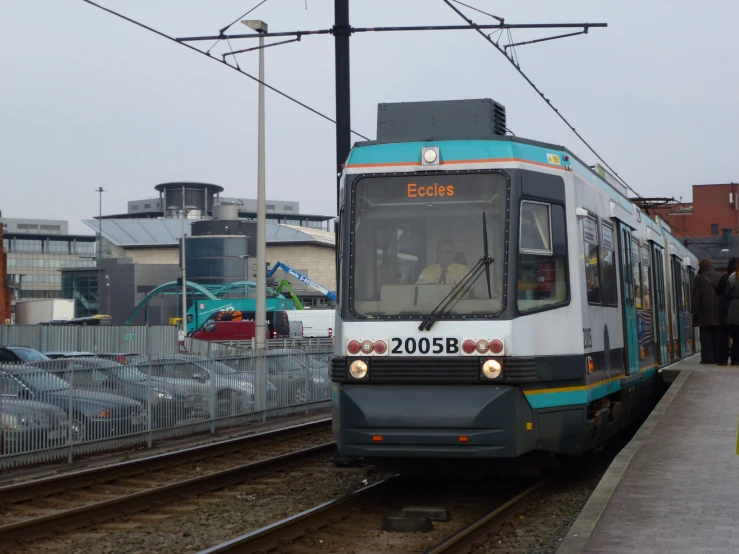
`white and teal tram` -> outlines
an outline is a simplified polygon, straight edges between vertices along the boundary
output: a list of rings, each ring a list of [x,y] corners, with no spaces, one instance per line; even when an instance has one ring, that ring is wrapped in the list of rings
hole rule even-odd
[[[697,269],[697,259],[674,237],[665,221],[651,219],[628,199],[625,186],[598,167],[591,169],[565,147],[499,134],[465,133],[464,126],[451,122],[447,133],[437,112],[433,137],[426,133],[426,119],[414,130],[412,119],[400,137],[354,144],[343,169],[337,235],[338,272],[336,334],[331,372],[334,433],[341,458],[515,458],[534,451],[579,455],[612,437],[645,410],[654,392],[658,369],[696,352],[688,294]],[[430,102],[423,113],[434,112],[435,104]]]

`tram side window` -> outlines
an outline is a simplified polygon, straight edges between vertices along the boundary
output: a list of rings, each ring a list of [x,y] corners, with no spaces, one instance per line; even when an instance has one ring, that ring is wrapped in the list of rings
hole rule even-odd
[[[518,288],[517,305],[519,312],[524,313],[550,308],[567,303],[569,299],[567,268],[566,234],[565,227],[564,209],[561,205],[523,200],[520,207],[519,247],[517,277]]]
[[[615,240],[613,227],[603,221],[601,228],[601,236],[603,264],[602,287],[602,292],[603,300],[606,306],[614,307],[618,307],[618,299],[617,278],[615,262]]]
[[[597,221],[593,218],[588,217],[583,220],[583,240],[585,260],[584,261],[588,303],[601,305],[601,285],[599,259],[599,249],[598,230]]]
[[[632,240],[632,250],[631,248],[633,271],[633,281],[635,288],[635,307],[638,309],[643,309],[644,304],[642,299],[643,295],[643,288],[641,284],[640,269],[640,254],[638,242],[636,240]]]
[[[641,259],[642,269],[642,276],[641,287],[643,295],[643,301],[642,308],[649,311],[652,307],[650,269],[650,260],[649,251],[646,247],[642,247],[641,250],[642,261]]]

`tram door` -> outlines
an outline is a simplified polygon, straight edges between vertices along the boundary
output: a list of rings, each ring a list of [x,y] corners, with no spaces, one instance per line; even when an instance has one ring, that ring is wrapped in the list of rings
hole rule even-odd
[[[656,323],[655,327],[658,345],[658,363],[662,365],[669,362],[668,354],[667,335],[667,316],[665,286],[664,265],[664,258],[662,249],[652,242],[652,257],[654,270],[653,274],[654,278],[654,306]]]
[[[638,324],[635,301],[634,266],[632,248],[632,229],[619,222],[620,268],[624,329],[625,361],[625,368],[628,375],[639,371]]]

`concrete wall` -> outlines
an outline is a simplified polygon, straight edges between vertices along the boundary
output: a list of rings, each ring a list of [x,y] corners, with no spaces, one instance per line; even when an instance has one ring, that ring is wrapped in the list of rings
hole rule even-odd
[[[330,290],[336,291],[335,266],[335,254],[334,249],[313,245],[287,245],[283,246],[271,245],[267,249],[267,261],[272,265],[280,261],[305,275]],[[291,284],[295,290],[312,290],[293,278],[288,278]],[[280,270],[273,275],[276,284],[283,278],[288,277]]]
[[[134,248],[125,249],[114,245],[111,250],[111,257],[115,259],[122,258],[130,259],[137,264],[173,264],[179,267],[179,246],[174,246],[163,248]]]
[[[155,264],[135,263],[130,259],[103,260],[103,276],[100,302],[101,306],[101,313],[107,313],[112,316],[114,324],[123,324],[135,308],[152,289],[166,282],[176,280],[179,275],[179,269],[177,264]],[[152,300],[149,310],[149,324],[155,324],[168,323],[169,318],[176,316],[177,301],[173,295]],[[146,313],[142,310],[135,320],[133,324],[144,324],[146,319]],[[108,280],[104,279],[104,275],[108,275]]]

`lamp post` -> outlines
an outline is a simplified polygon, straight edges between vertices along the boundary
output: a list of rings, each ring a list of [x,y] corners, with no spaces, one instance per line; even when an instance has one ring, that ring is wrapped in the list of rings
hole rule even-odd
[[[264,270],[266,261],[266,212],[265,189],[265,126],[264,79],[264,36],[259,38],[259,78],[261,82],[259,86],[258,115],[258,180],[257,203],[257,267],[255,316],[256,324],[256,347],[258,351],[265,347],[266,325],[266,271]],[[243,24],[261,34],[268,33],[268,27],[265,22],[258,20],[242,20]]]
[[[245,260],[245,283],[244,285],[245,299],[248,299],[248,264],[249,256],[248,254],[246,255],[240,255],[239,257]]]
[[[181,263],[182,285],[182,332],[185,337],[187,334],[187,317],[186,313],[187,309],[187,304],[186,265],[185,238],[185,219],[189,211],[198,208],[195,206],[183,206],[181,208],[177,206],[169,206],[168,209],[177,212],[181,217]],[[184,203],[184,196],[183,198],[183,205]]]
[[[266,273],[265,269],[266,257],[266,212],[265,189],[265,108],[264,65],[264,37],[260,35],[259,44],[259,73],[258,114],[258,180],[257,203],[257,267],[256,290],[255,323],[255,349],[258,356],[257,361],[257,378],[255,383],[256,389],[264,392],[266,379],[264,368],[264,362],[263,353],[266,346]],[[268,27],[266,23],[260,20],[242,20],[243,24],[261,34],[268,33]],[[264,409],[262,420],[266,419],[266,402],[261,393],[257,405],[257,409]]]

